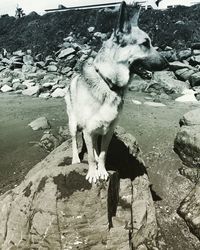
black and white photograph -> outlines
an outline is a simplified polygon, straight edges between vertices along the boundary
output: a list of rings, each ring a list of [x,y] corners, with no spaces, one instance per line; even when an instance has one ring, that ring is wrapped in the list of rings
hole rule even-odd
[[[0,0],[0,250],[200,250],[200,0],[41,0]]]

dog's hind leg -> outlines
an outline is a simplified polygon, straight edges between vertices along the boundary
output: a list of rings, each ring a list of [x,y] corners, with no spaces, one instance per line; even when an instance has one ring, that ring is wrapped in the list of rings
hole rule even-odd
[[[107,180],[108,176],[108,172],[106,171],[105,164],[106,158],[108,147],[110,143],[113,133],[114,129],[114,126],[111,127],[109,131],[108,131],[106,135],[102,136],[101,146],[101,150],[99,155],[98,168],[98,175],[100,179]]]
[[[84,138],[86,145],[88,153],[88,159],[89,169],[86,178],[90,183],[94,182],[95,184],[98,179],[98,174],[97,167],[94,154],[94,150],[92,134],[88,133],[87,131],[83,131],[84,137]]]

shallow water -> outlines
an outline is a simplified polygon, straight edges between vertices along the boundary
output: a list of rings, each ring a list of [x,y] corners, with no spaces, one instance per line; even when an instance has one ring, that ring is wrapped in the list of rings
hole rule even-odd
[[[50,122],[53,128],[57,129],[61,126],[66,125],[66,115],[64,103],[63,99],[53,99],[47,100],[40,98],[34,98],[23,96],[19,96],[11,94],[0,94],[0,192],[13,186],[20,182],[29,169],[47,155],[47,153],[39,147],[38,148],[37,143],[40,139],[42,135],[43,131],[34,131],[27,125],[33,120],[41,116],[45,116]]]

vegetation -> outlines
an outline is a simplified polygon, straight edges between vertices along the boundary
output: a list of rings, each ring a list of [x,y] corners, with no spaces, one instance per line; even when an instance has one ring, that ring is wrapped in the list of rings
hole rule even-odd
[[[60,12],[48,13],[42,16],[41,16],[34,12],[19,19],[7,16],[0,18],[0,49],[5,48],[10,52],[21,49],[23,50],[30,49],[32,50],[34,54],[41,53],[46,55],[54,51],[58,50],[58,44],[63,42],[61,41],[72,32],[76,35],[80,42],[85,43],[87,42],[98,47],[100,45],[100,41],[94,40],[92,36],[88,31],[87,28],[91,26],[95,26],[95,31],[106,32],[111,32],[114,27],[116,26],[118,13],[105,10],[96,10],[72,10],[65,12]],[[163,11],[157,10],[150,10],[142,11],[140,21],[140,27],[148,33],[152,39],[154,45],[163,48],[168,45],[177,49],[182,49],[188,47],[190,47],[191,43],[200,41],[200,5],[195,5],[191,7],[187,7],[179,6],[175,8]]]

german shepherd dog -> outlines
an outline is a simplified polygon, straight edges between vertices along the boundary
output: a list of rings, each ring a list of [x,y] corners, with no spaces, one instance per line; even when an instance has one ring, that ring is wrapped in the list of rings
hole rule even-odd
[[[123,105],[124,95],[128,85],[131,73],[135,73],[145,78],[150,78],[151,74],[149,71],[161,70],[167,67],[167,63],[152,46],[149,36],[137,26],[139,14],[139,6],[132,6],[132,14],[128,14],[127,8],[125,2],[121,2],[120,13],[117,28],[108,40],[104,42],[102,47],[94,59],[90,58],[85,62],[82,71],[80,75],[76,75],[72,80],[69,86],[65,99],[67,107],[67,112],[69,120],[69,128],[72,138],[72,152],[73,150],[72,164],[80,163],[80,160],[77,147],[77,130],[82,130],[88,153],[88,159],[89,169],[86,178],[90,183],[95,182],[100,179],[107,180],[108,176],[105,166],[106,153],[113,134],[114,129]],[[100,150],[98,150],[97,140],[100,134],[102,136]]]

